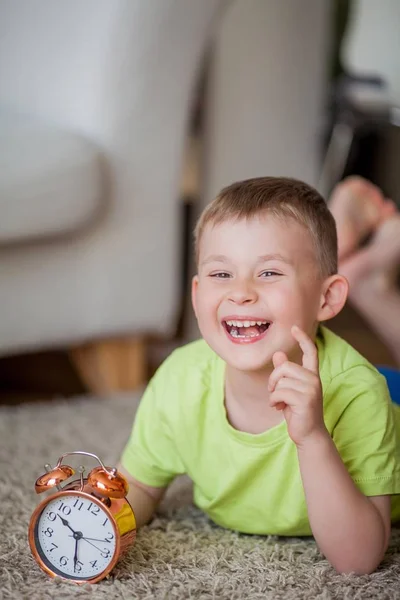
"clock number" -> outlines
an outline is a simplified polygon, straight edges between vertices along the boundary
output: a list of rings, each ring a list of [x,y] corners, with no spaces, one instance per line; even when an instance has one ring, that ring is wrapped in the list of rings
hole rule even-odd
[[[76,572],[80,572],[82,569],[83,563],[78,560],[76,564],[75,566],[74,564],[74,571]]]
[[[90,562],[91,567],[94,568],[95,568],[97,564],[97,560],[94,560]]]
[[[105,526],[108,521],[108,518],[106,518],[102,525]]]
[[[78,508],[78,510],[79,512],[82,508],[84,504],[84,502],[79,500],[79,497],[75,502],[73,506],[76,508],[78,503],[80,502],[80,504]]]
[[[110,554],[110,550],[106,549],[103,549],[102,553],[101,551],[101,556],[104,558],[108,558]]]
[[[111,542],[111,541],[114,537],[113,533],[110,533],[106,536],[105,541],[110,542]]]
[[[88,507],[87,510],[91,512],[93,515],[97,515],[100,511],[100,507],[99,507],[95,505],[94,507],[92,502],[91,502]],[[93,505],[93,509],[92,507]]]
[[[48,537],[52,537],[53,533],[54,532],[52,528],[48,527],[43,533]]]
[[[49,512],[47,516],[50,521],[55,521],[56,519],[56,514],[53,512]]]
[[[50,553],[51,552],[58,548],[58,546],[56,544],[52,543],[51,543],[53,547],[50,549]]]
[[[68,515],[71,513],[71,508],[68,506],[63,503],[65,502],[61,502],[59,508],[58,506],[58,510],[62,512],[63,514]]]
[[[64,556],[62,556],[61,558],[60,556],[60,561],[59,561],[62,566],[66,566],[68,562],[68,558]]]

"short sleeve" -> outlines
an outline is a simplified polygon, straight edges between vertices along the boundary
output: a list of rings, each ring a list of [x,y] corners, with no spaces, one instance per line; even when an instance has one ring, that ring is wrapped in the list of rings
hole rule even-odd
[[[166,411],[169,401],[173,401],[173,394],[168,386],[168,365],[164,363],[150,382],[139,404],[131,435],[123,452],[121,460],[122,464],[131,475],[140,482],[150,486],[159,487],[166,487],[174,477],[186,471],[178,454],[168,422]]]
[[[332,437],[347,469],[358,488],[367,496],[400,494],[400,442],[395,420],[395,413],[384,377],[371,368],[360,366],[349,370],[345,374],[339,375],[332,380],[328,390],[332,403],[339,402],[339,394],[345,401],[345,405],[332,431]]]

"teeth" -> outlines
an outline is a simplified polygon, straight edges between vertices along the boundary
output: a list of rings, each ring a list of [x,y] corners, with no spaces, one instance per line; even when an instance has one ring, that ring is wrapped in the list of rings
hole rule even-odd
[[[226,321],[226,322],[229,326],[238,327],[252,327],[256,325],[267,325],[267,321],[247,321],[228,320],[230,321]]]
[[[239,335],[237,329],[233,329],[231,332],[231,336],[237,338],[246,338],[250,337],[250,338],[254,337],[258,337],[259,334],[254,332],[252,332],[249,336],[247,335]]]

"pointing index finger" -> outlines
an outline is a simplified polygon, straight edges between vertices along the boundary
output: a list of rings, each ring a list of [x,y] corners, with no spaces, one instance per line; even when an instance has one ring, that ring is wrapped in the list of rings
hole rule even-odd
[[[317,348],[315,344],[305,332],[296,325],[292,327],[292,334],[293,336],[299,344],[303,353],[303,357],[302,362],[303,367],[317,374],[319,373],[319,368],[318,355]]]

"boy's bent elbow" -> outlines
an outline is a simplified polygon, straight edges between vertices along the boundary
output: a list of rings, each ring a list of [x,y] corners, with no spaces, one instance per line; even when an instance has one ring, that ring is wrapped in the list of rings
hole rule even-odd
[[[321,551],[336,571],[341,574],[348,574],[365,575],[373,573],[378,568],[384,557],[389,545],[391,528],[390,523],[390,512],[384,519],[376,508],[367,503],[368,513],[361,513],[361,518],[353,523],[347,523],[347,527],[340,530],[340,535],[333,539],[333,535],[323,540],[324,544],[319,545]]]
[[[343,554],[337,558],[329,560],[331,564],[339,574],[344,574],[369,575],[376,571],[385,556],[388,544],[386,544],[385,548],[378,552],[377,551],[367,552],[362,548],[355,554],[351,556],[344,556]]]
[[[381,560],[369,563],[368,561],[351,561],[347,564],[341,564],[337,566],[333,563],[332,565],[339,574],[353,574],[361,576],[362,575],[368,575],[374,573],[380,564]]]

